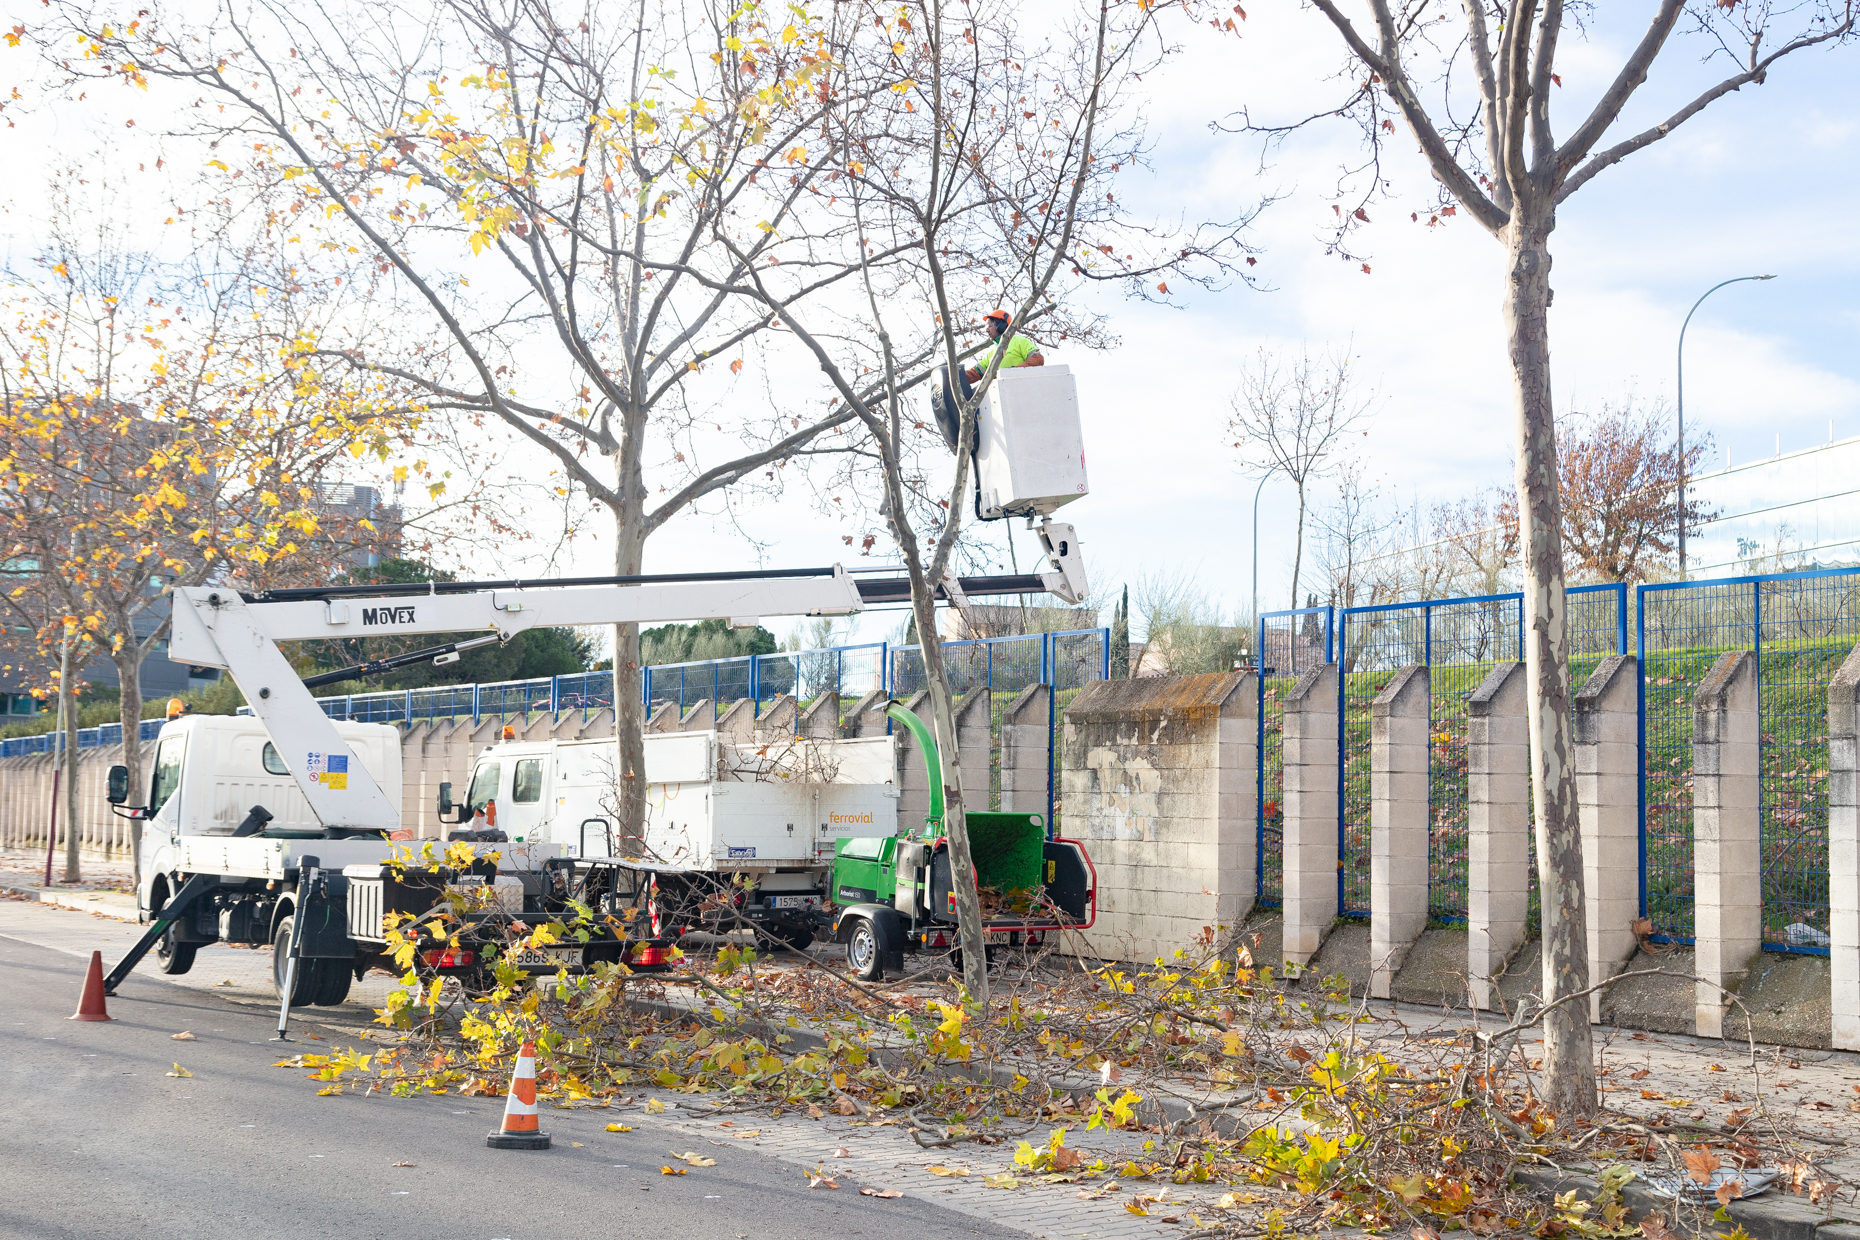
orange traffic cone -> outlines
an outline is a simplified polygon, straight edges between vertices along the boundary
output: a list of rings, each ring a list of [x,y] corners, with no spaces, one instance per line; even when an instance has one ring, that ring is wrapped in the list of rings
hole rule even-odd
[[[109,1021],[115,1019],[107,1014],[103,978],[101,951],[93,951],[86,978],[79,1007],[76,1013],[67,1019],[83,1021]]]
[[[551,1148],[551,1137],[537,1129],[539,1125],[535,1081],[535,1046],[526,1040],[521,1046],[512,1078],[501,1128],[487,1135],[487,1146],[496,1149],[538,1150]]]

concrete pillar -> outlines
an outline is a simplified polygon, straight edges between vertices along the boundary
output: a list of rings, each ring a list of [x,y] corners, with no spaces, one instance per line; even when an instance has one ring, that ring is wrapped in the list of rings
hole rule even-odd
[[[993,752],[991,692],[985,688],[976,688],[959,698],[954,705],[953,711],[956,729],[958,757],[964,793],[964,808],[970,810],[987,811],[993,808],[991,763]]]
[[[1498,1009],[1492,978],[1523,943],[1528,913],[1530,796],[1525,664],[1506,661],[1497,665],[1468,700],[1469,837],[1468,842],[1468,982],[1474,1007],[1483,1010]]]
[[[1409,665],[1400,669],[1371,703],[1371,842],[1370,993],[1375,998],[1391,998],[1392,983],[1409,950],[1426,927],[1429,907],[1429,765],[1430,675],[1426,665]]]
[[[797,700],[790,694],[780,694],[770,701],[755,723],[755,730],[762,734],[792,736],[798,731],[799,714]]]
[[[729,737],[745,742],[750,741],[757,727],[754,711],[755,703],[749,697],[736,700],[718,716],[715,726],[720,738]]]
[[[900,830],[921,829],[929,811],[928,780],[924,758],[910,730],[901,726],[893,729],[898,776],[897,783],[900,793],[898,812]],[[934,735],[931,703],[927,691],[919,690],[902,704],[929,724]],[[882,730],[871,734],[883,734]]]
[[[717,730],[718,723],[714,700],[710,699],[699,699],[681,717],[676,730],[682,732]]]
[[[1288,965],[1303,966],[1314,957],[1338,913],[1338,755],[1339,732],[1337,665],[1328,662],[1303,673],[1283,701],[1283,850],[1282,953]]]
[[[1695,1030],[1699,1037],[1721,1037],[1727,1004],[1720,986],[1736,991],[1762,943],[1762,896],[1758,801],[1758,660],[1752,652],[1722,653],[1693,696],[1693,796],[1695,968],[1697,972]]]
[[[816,739],[837,739],[840,735],[840,695],[835,691],[827,691],[818,695],[815,700],[800,717],[799,730],[803,736]]]
[[[887,735],[887,723],[886,710],[891,700],[884,691],[875,688],[858,699],[847,713],[848,735],[854,737],[868,737]]]
[[[673,701],[665,701],[651,711],[644,725],[644,731],[649,734],[679,731],[680,715],[678,704]]]
[[[1003,812],[1047,813],[1051,775],[1052,745],[1050,687],[1043,683],[1037,683],[1024,688],[1003,711],[1001,726],[1001,788],[1000,807]]]
[[[1259,684],[1255,672],[1244,672],[1236,689],[1224,703],[1218,730],[1216,838],[1216,869],[1220,877],[1222,923],[1234,929],[1250,914],[1258,897],[1258,735]]]
[[[1586,926],[1591,984],[1619,973],[1636,951],[1637,939],[1631,925],[1639,917],[1639,764],[1638,721],[1639,667],[1635,656],[1617,655],[1605,658],[1574,695],[1573,710],[1578,805],[1585,883]],[[1604,992],[1596,991],[1589,999],[1591,1021],[1599,1020]]]
[[[1832,1006],[1832,1046],[1837,1049],[1860,1050],[1860,709],[1860,647],[1855,647],[1830,683],[1828,710],[1829,748],[1829,855]]]

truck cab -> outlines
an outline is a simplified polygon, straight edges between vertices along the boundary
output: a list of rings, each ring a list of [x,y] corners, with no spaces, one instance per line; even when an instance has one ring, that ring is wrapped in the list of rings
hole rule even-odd
[[[315,850],[330,864],[379,860],[390,847],[381,838],[330,839],[259,719],[251,716],[188,715],[166,722],[149,750],[147,796],[140,836],[141,887],[138,893],[139,916],[145,922],[173,890],[173,874],[213,869],[253,806],[262,806],[271,816],[261,835],[282,845],[299,840],[315,840]],[[340,721],[335,728],[354,756],[398,806],[402,786],[400,738],[396,727]],[[338,773],[324,776],[326,781],[339,780]]]

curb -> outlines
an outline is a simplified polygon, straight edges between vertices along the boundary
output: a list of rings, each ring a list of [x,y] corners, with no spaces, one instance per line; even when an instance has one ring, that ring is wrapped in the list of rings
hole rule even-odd
[[[137,913],[134,896],[111,891],[65,890],[17,884],[0,879],[0,886],[17,895],[29,897],[42,903],[134,921]]]
[[[1731,1203],[1727,1208],[1731,1222],[1718,1225],[1725,1233],[1739,1226],[1754,1240],[1860,1240],[1860,1222],[1843,1220],[1801,1198],[1773,1189],[1763,1194]],[[1517,1181],[1551,1194],[1575,1191],[1578,1200],[1593,1201],[1599,1192],[1599,1182],[1590,1175],[1532,1167],[1515,1170]],[[1658,1195],[1637,1179],[1626,1184],[1621,1195],[1629,1210],[1631,1222],[1656,1213],[1665,1215],[1674,1205],[1672,1199]],[[1677,1231],[1679,1225],[1668,1215],[1665,1222]],[[1709,1212],[1700,1206],[1700,1213],[1709,1220]],[[1709,1221],[1703,1230],[1714,1230]]]

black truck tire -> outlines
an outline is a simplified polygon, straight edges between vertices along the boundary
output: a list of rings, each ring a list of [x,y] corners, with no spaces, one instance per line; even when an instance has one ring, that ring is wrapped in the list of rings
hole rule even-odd
[[[282,999],[294,916],[286,916],[279,921],[273,936],[273,958],[274,992]],[[318,961],[299,959],[292,985],[290,1003],[292,1007],[311,1005],[317,992]]]
[[[781,943],[794,951],[804,951],[817,939],[813,928],[805,925],[785,923],[778,924],[771,929],[771,934]]]
[[[883,979],[883,967],[882,954],[876,928],[870,918],[860,917],[848,934],[846,952],[847,960],[856,977],[863,981],[876,982]]]
[[[190,971],[195,961],[198,944],[177,942],[177,925],[171,923],[157,944],[155,951],[157,966],[162,973],[170,975],[183,975]]]
[[[307,965],[313,966],[313,975],[315,979],[315,992],[311,1001],[313,1005],[326,1007],[339,1005],[345,1001],[351,987],[352,971],[352,962],[344,959],[319,959],[312,961],[300,961],[300,967]]]

